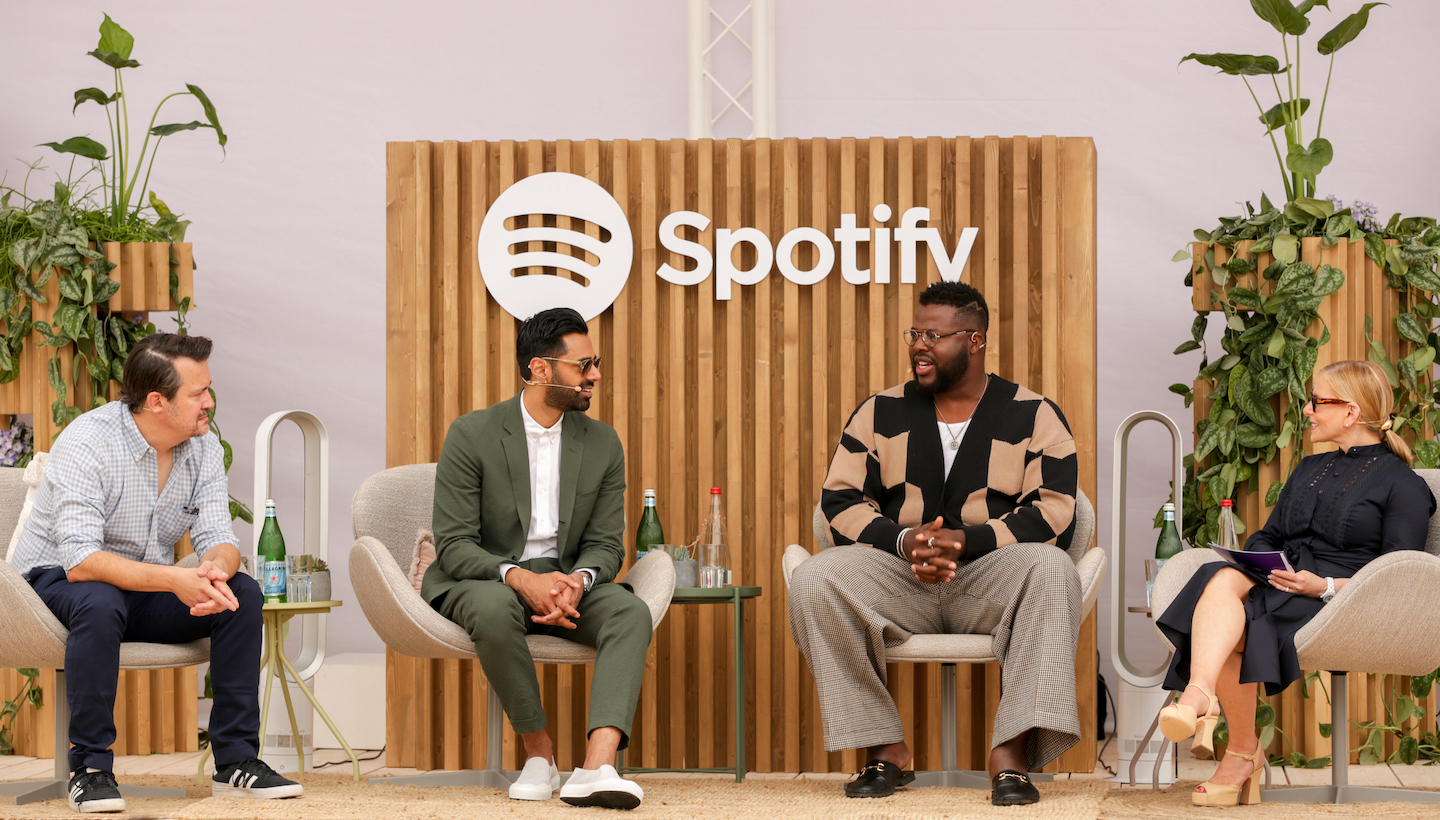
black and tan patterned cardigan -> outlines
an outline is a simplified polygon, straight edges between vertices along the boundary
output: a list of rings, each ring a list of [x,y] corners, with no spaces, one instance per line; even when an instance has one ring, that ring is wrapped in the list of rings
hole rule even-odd
[[[857,408],[843,431],[822,490],[821,506],[837,545],[860,544],[891,551],[904,527],[917,527],[943,515],[945,528],[964,529],[967,561],[1014,543],[1048,543],[1067,549],[1073,536],[1077,472],[1076,448],[1066,420],[1054,402],[993,374],[958,449],[953,469],[946,477],[934,402],[911,381],[870,397]]]

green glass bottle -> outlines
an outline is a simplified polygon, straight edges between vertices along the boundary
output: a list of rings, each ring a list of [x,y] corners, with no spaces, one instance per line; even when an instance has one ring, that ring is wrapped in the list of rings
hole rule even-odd
[[[1163,522],[1155,553],[1156,560],[1162,562],[1181,552],[1183,548],[1175,520],[1175,504],[1166,502],[1163,506]]]
[[[644,494],[644,506],[641,518],[636,530],[635,545],[636,560],[643,558],[650,548],[666,543],[656,507],[656,493],[654,489],[645,489]]]
[[[287,564],[285,543],[278,524],[274,499],[267,499],[265,503],[265,518],[257,549],[257,570],[261,579],[263,596],[266,603],[287,603]]]

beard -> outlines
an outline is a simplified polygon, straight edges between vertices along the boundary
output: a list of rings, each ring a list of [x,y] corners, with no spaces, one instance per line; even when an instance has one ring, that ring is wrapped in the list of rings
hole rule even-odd
[[[916,378],[917,385],[922,394],[931,396],[945,392],[959,383],[968,371],[969,363],[969,356],[958,355],[943,363],[934,358],[933,353],[930,358],[934,363],[933,379],[928,385],[920,381],[918,376],[915,372],[915,363],[912,357],[912,377]]]
[[[587,411],[591,403],[591,398],[573,390],[556,390],[546,391],[544,399],[545,405],[561,412],[578,411],[582,412]],[[593,389],[594,381],[582,382],[579,386],[587,390]]]

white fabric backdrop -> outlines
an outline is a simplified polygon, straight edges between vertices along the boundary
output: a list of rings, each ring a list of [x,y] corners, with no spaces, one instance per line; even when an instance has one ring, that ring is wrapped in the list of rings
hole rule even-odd
[[[330,652],[381,651],[350,591],[344,556],[350,545],[349,501],[360,480],[384,467],[384,143],[420,139],[671,138],[686,133],[685,6],[675,0],[580,3],[451,2],[381,3],[372,0],[182,4],[125,0],[40,3],[0,0],[0,172],[18,186],[28,159],[64,171],[65,159],[35,145],[83,134],[102,139],[106,123],[94,105],[70,114],[74,89],[112,86],[109,70],[91,58],[103,9],[135,36],[139,67],[126,76],[137,143],[154,102],[190,81],[209,93],[232,140],[224,157],[207,130],[167,139],[151,185],[191,220],[198,261],[194,331],[216,339],[212,370],[220,397],[220,423],[237,450],[230,486],[237,497],[251,501],[254,434],[262,418],[279,409],[309,409],[325,422],[332,438],[330,550],[338,595],[350,603],[330,618]],[[1198,227],[1210,228],[1263,189],[1282,199],[1272,151],[1241,82],[1180,58],[1191,51],[1280,54],[1280,38],[1240,0],[1068,2],[1064,0],[924,0],[888,5],[858,0],[777,0],[777,119],[780,136],[1092,135],[1099,154],[1099,538],[1108,549],[1112,446],[1115,426],[1136,409],[1157,409],[1187,426],[1188,413],[1165,386],[1192,379],[1200,353],[1172,357],[1192,318],[1181,265],[1168,261]],[[1440,26],[1440,5],[1404,1],[1374,10],[1369,30],[1339,54],[1325,126],[1337,160],[1321,177],[1320,194],[1373,201],[1381,213],[1436,214],[1440,161],[1434,146],[1440,115],[1431,93],[1440,74],[1429,52]],[[1154,543],[1148,520],[1167,493],[1168,440],[1154,427],[1135,436],[1130,531],[1137,558]],[[1359,3],[1334,0],[1335,12],[1318,11],[1303,63],[1307,92],[1319,102],[1325,64],[1313,51],[1313,41]],[[299,539],[298,458],[280,461],[275,485],[283,525]],[[188,98],[171,101],[160,123],[200,119],[198,105]],[[1132,657],[1158,659],[1158,644],[1137,620]],[[1108,594],[1101,604],[1101,646],[1110,682],[1108,620]],[[296,449],[294,428],[277,437],[277,450]],[[49,187],[51,175],[36,176],[31,191]]]

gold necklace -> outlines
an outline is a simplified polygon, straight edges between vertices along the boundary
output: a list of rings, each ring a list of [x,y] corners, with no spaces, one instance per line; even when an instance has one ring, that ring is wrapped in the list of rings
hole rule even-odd
[[[959,443],[958,439],[951,430],[950,424],[939,407],[936,401],[935,406],[936,411],[945,427],[947,435],[950,439],[949,449],[958,451]],[[989,376],[987,373],[981,397],[981,399],[988,388]],[[971,416],[957,423],[963,423],[973,417],[974,410],[972,410]],[[979,399],[977,399],[977,409]]]

